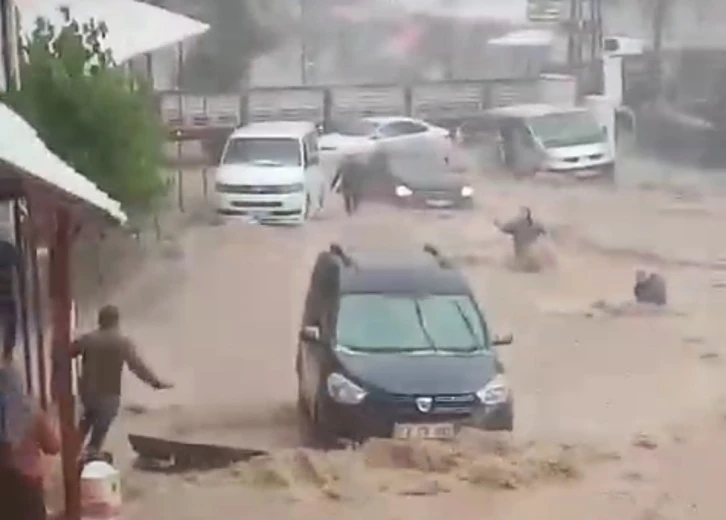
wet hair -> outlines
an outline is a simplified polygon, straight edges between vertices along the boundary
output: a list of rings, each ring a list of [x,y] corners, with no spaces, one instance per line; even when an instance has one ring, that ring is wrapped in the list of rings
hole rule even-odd
[[[113,305],[105,305],[99,310],[98,315],[98,324],[99,328],[105,330],[114,328],[118,326],[120,318],[120,314],[118,308]]]

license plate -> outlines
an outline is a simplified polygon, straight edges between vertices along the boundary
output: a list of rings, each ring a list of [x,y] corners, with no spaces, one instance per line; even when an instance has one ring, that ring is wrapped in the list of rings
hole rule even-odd
[[[432,207],[448,207],[452,205],[452,201],[446,200],[428,200],[427,199],[426,204]]]
[[[438,423],[434,424],[396,424],[394,427],[394,437],[398,439],[449,439],[454,437],[455,433],[454,425],[450,423]]]

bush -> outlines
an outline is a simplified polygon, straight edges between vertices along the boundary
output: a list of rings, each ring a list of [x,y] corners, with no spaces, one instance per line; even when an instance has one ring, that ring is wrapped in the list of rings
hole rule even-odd
[[[124,205],[128,210],[149,211],[166,187],[162,174],[164,131],[152,103],[152,93],[144,82],[127,74],[123,68],[116,67],[112,55],[103,45],[107,32],[106,24],[94,22],[80,24],[71,18],[71,13],[63,8],[64,24],[59,30],[46,19],[38,19],[32,37],[22,45],[20,88],[3,94],[3,100],[34,127],[49,149]]]

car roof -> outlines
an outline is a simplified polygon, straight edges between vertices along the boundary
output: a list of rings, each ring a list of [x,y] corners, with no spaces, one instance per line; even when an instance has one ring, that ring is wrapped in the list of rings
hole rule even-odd
[[[411,122],[424,123],[422,121],[412,118],[405,116],[371,116],[362,118],[363,121],[367,121],[373,123],[377,125],[382,125],[391,123],[396,122]]]
[[[311,122],[307,121],[266,121],[262,122],[256,122],[248,124],[237,129],[232,133],[231,138],[253,137],[258,138],[301,138],[310,133],[316,131],[315,125]]]
[[[497,108],[487,111],[488,114],[496,116],[515,117],[523,117],[523,118],[543,116],[558,113],[575,113],[587,111],[585,109],[578,107],[561,106],[544,104],[524,104],[522,105],[515,105]]]
[[[417,251],[394,251],[390,250],[382,251],[367,250],[354,252],[346,251],[352,262],[348,267],[344,262],[337,262],[340,267],[339,289],[341,294],[369,293],[378,294],[469,294],[470,290],[467,282],[458,270],[450,266],[443,267],[435,257],[421,250]],[[335,255],[330,255],[335,259]]]

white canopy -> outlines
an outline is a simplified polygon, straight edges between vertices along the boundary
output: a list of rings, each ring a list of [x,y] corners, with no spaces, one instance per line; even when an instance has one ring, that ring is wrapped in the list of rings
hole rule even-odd
[[[35,27],[36,20],[40,17],[48,18],[53,25],[60,26],[64,21],[60,8],[65,7],[69,8],[71,17],[82,24],[93,19],[97,22],[105,22],[108,28],[108,33],[105,43],[118,64],[135,57],[185,40],[202,34],[208,30],[209,26],[192,18],[135,0],[15,0],[20,14],[21,34],[27,37],[31,35]]]
[[[106,213],[123,224],[127,219],[118,202],[112,199],[92,182],[65,163],[48,149],[32,127],[22,118],[4,104],[0,102],[0,160],[24,172],[28,177],[36,179],[65,193],[75,199]]]
[[[487,41],[491,45],[514,46],[549,46],[553,44],[554,40],[554,32],[546,30],[529,29],[525,30],[521,30],[508,33],[503,36]]]

